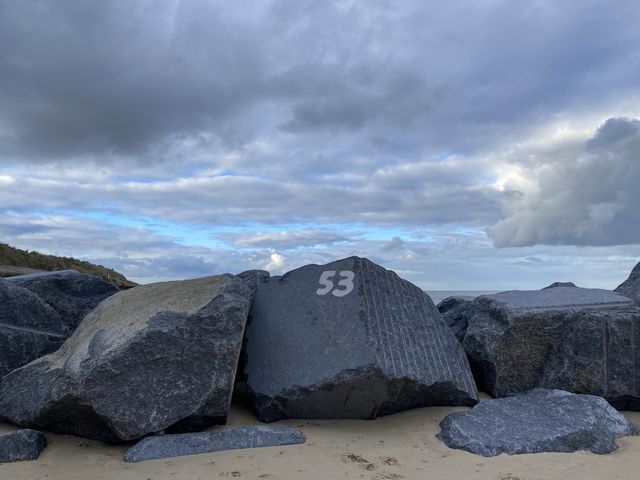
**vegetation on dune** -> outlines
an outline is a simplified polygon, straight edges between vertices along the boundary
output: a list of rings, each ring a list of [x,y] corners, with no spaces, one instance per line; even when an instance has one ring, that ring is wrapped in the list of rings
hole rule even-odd
[[[38,252],[21,250],[5,244],[0,243],[0,277],[6,277],[24,273],[28,273],[32,270],[38,270],[51,271],[72,269],[85,273],[97,276],[115,285],[120,289],[126,289],[136,286],[137,284],[128,280],[125,276],[109,268],[73,258],[45,255]]]

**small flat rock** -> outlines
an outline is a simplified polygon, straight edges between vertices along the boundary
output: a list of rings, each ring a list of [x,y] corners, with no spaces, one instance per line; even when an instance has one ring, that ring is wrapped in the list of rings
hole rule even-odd
[[[614,291],[632,299],[640,306],[640,262],[634,268],[631,273],[627,280],[620,285]]]
[[[479,297],[469,304],[463,313],[468,325],[463,344],[479,387],[495,397],[515,395],[536,388],[557,389],[605,397],[615,408],[626,410],[640,410],[640,308],[628,298],[608,290],[567,287],[555,287],[533,291],[511,291]]]
[[[47,441],[44,435],[38,431],[28,429],[24,429],[0,436],[0,464],[12,462],[34,460],[38,458],[47,445]]]
[[[144,285],[120,292],[104,300],[88,315],[70,338],[55,352],[40,358],[6,375],[0,383],[0,417],[19,425],[113,442],[137,440],[147,435],[166,430],[171,433],[195,431],[212,424],[226,422],[250,301],[250,291],[239,278],[232,275],[222,275],[192,280]]]
[[[369,419],[415,407],[434,405],[474,405],[477,400],[477,392],[464,352],[428,295],[418,287],[365,258],[351,257],[325,265],[308,265],[258,284],[246,335],[244,376],[248,393],[261,420],[267,422],[288,418],[356,418]]]
[[[585,450],[599,454],[610,453],[618,448],[616,437],[636,434],[637,430],[626,418],[600,397],[588,395],[576,395],[565,391],[537,389],[528,394],[480,402],[469,411],[450,414],[440,424],[441,432],[436,436],[451,448],[460,449],[487,457],[503,454],[525,454],[547,452],[570,452]]]
[[[292,427],[250,426],[219,431],[156,436],[148,437],[142,440],[127,451],[124,458],[125,462],[138,462],[148,460],[215,452],[228,450],[302,444],[306,441],[301,431]]]

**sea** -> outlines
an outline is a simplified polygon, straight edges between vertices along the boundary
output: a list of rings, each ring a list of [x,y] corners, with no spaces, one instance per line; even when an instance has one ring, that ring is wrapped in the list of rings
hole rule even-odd
[[[464,296],[475,297],[488,294],[498,293],[498,291],[478,291],[456,290],[431,290],[426,292],[431,298],[436,305],[446,298],[452,296]]]

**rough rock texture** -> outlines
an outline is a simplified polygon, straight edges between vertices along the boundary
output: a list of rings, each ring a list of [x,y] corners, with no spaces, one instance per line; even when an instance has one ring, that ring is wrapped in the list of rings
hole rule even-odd
[[[577,286],[572,282],[555,282],[544,288],[545,289],[555,288],[560,287],[573,287],[577,288]]]
[[[250,426],[219,431],[147,437],[128,450],[124,458],[125,462],[138,462],[148,460],[190,455],[229,450],[298,444],[303,444],[305,440],[304,435],[298,429],[290,427]]]
[[[249,270],[241,273],[237,275],[245,284],[249,288],[253,299],[257,288],[259,284],[266,282],[270,276],[270,272],[263,270]]]
[[[640,305],[640,262],[634,268],[631,273],[628,279],[616,288],[615,292],[619,293],[632,299],[638,304]]]
[[[562,389],[576,393],[585,393],[603,396],[619,409],[640,410],[640,308],[627,298],[607,290],[589,289],[570,287],[557,287],[534,291],[513,291],[479,297],[470,304],[473,310],[463,344],[479,387],[497,397],[521,393],[537,387]]]
[[[409,408],[430,405],[474,405],[477,400],[477,392],[462,348],[444,322],[430,298],[419,288],[366,259],[350,257],[324,266],[308,265],[279,277],[273,277],[258,286],[246,334],[247,363],[244,370],[248,391],[261,420],[269,422],[284,418],[372,418]]]
[[[120,292],[104,301],[84,319],[80,326],[58,351],[35,361],[5,376],[0,384],[0,416],[17,424],[108,441],[131,440],[167,429],[190,431],[215,422],[224,422],[227,415],[240,348],[250,302],[250,292],[240,279],[231,274],[194,280],[147,285]]]
[[[24,429],[0,436],[0,464],[19,461],[34,460],[38,458],[47,445],[47,441],[44,435],[40,432],[28,429]]]
[[[98,305],[101,301],[119,291],[115,286],[95,276],[86,274],[73,270],[35,273],[7,278],[8,281],[35,293],[60,315],[69,334],[75,330],[85,316]]]
[[[470,310],[470,306],[474,298],[470,296],[452,296],[446,298],[440,302],[437,306],[445,322],[450,328],[458,340],[462,343],[468,327],[468,318]]]
[[[59,314],[34,293],[7,281],[0,280],[0,378],[15,369],[41,356],[54,351],[61,345],[70,334],[70,330]]]
[[[586,450],[599,454],[609,453],[617,449],[616,437],[635,434],[635,427],[602,398],[589,395],[575,395],[564,391],[538,389],[524,395],[480,402],[472,410],[448,415],[441,423],[441,432],[436,436],[449,447],[464,450],[487,457],[502,454],[519,454],[549,452],[571,452],[579,450]]]

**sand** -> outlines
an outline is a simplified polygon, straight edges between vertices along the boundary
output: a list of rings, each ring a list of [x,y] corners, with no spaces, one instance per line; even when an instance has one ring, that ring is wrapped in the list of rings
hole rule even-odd
[[[447,414],[463,408],[432,407],[413,410],[381,418],[374,421],[342,420],[309,421],[293,420],[281,421],[276,424],[300,427],[308,441],[303,445],[243,450],[126,464],[121,460],[127,447],[109,445],[72,436],[48,434],[49,446],[37,461],[0,465],[0,480],[138,480],[284,479],[453,479],[495,479],[505,480],[562,479],[640,479],[640,436],[619,439],[620,448],[612,454],[598,455],[585,452],[506,456],[487,458],[448,448],[435,438],[439,423]],[[258,424],[254,415],[244,407],[233,405],[229,424],[235,426]],[[624,412],[630,420],[640,425],[640,412]],[[5,433],[18,428],[0,422],[0,433]]]

